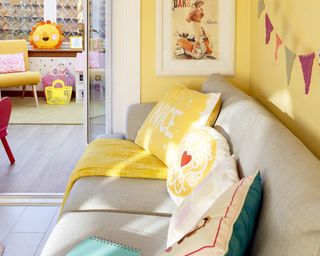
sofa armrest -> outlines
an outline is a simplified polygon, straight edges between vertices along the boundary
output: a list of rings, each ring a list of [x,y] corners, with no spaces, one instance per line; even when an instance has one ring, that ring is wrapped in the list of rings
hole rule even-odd
[[[134,141],[136,137],[138,131],[147,117],[150,112],[155,105],[157,103],[144,103],[140,104],[134,104],[129,107],[127,114],[127,126],[126,135],[128,140]]]

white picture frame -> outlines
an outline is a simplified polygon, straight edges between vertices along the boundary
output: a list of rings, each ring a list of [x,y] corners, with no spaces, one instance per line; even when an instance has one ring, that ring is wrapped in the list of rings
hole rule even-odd
[[[233,76],[235,73],[235,0],[218,0],[218,15],[219,37],[219,58],[215,59],[176,59],[173,54],[172,42],[174,34],[172,30],[172,20],[173,0],[157,0],[156,9],[156,75],[161,76],[206,76],[215,73],[220,73],[227,76]]]
[[[70,41],[70,49],[75,50],[83,50],[83,37],[81,36],[71,36],[69,37]]]

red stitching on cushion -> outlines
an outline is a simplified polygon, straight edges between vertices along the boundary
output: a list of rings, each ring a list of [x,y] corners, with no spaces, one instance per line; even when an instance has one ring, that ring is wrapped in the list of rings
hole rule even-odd
[[[189,253],[184,256],[189,256],[200,251],[204,249],[210,248],[214,248],[216,245],[217,240],[219,235],[222,223],[222,222],[227,216],[229,212],[229,210],[233,203],[235,197],[239,189],[243,184],[245,180],[245,178],[238,186],[235,191],[233,195],[230,203],[226,210],[224,217],[221,218],[219,224],[217,232],[215,236],[215,238],[212,245],[210,245],[204,246],[200,248],[195,251]]]

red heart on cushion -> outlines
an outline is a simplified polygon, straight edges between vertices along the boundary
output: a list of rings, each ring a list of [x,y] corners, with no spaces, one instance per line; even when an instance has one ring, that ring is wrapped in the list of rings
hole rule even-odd
[[[185,151],[182,156],[181,161],[181,167],[182,167],[188,164],[192,160],[192,156],[190,155],[188,155],[187,151]]]

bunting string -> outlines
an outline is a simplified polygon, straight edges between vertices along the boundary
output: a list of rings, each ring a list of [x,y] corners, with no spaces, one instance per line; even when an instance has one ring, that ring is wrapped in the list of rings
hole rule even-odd
[[[309,54],[305,55],[299,55],[291,50],[286,46],[281,38],[278,33],[276,33],[274,26],[267,11],[265,17],[265,23],[266,35],[265,42],[267,46],[270,42],[272,34],[275,30],[276,36],[275,37],[276,42],[275,55],[275,61],[279,60],[278,59],[278,55],[279,49],[284,44],[286,59],[287,84],[289,85],[291,81],[293,66],[298,55],[300,62],[305,84],[305,94],[308,95],[310,91],[310,87],[312,79],[312,73],[314,60],[317,55],[319,59],[319,66],[320,64],[320,51],[315,51]],[[261,14],[266,10],[266,6],[264,0],[259,0],[258,7],[258,18],[260,18]]]

